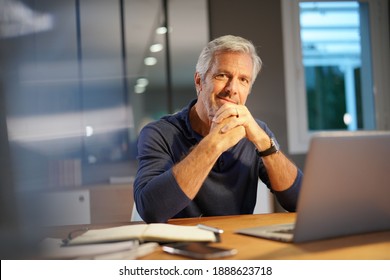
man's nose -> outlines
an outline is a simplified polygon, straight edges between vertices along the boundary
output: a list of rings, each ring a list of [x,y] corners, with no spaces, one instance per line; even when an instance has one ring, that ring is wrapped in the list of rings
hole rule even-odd
[[[230,79],[227,83],[225,89],[226,92],[231,96],[238,94],[239,87],[238,81],[235,79]]]

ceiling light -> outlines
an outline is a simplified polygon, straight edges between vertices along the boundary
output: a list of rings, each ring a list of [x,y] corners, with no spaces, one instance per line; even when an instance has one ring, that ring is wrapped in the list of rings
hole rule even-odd
[[[157,59],[154,57],[146,57],[144,60],[144,64],[148,66],[151,66],[156,64],[157,63]]]
[[[161,51],[163,49],[163,45],[158,43],[159,44],[154,44],[150,46],[150,51],[154,53],[157,52]]]
[[[156,33],[161,35],[162,34],[163,34],[167,33],[167,28],[165,27],[159,27],[156,29]]]
[[[137,80],[137,85],[145,87],[149,84],[149,82],[147,78],[140,78],[138,79]]]
[[[141,86],[137,84],[137,85],[134,86],[134,92],[137,94],[141,94],[145,92],[146,88],[145,86]]]

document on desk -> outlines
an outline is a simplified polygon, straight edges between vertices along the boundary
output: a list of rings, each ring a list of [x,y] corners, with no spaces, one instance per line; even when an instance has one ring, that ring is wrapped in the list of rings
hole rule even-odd
[[[135,240],[109,243],[67,246],[62,246],[62,242],[60,239],[46,238],[40,245],[41,253],[40,257],[46,259],[123,259],[135,259],[151,253],[158,247],[158,243],[152,242],[139,245],[139,241]]]
[[[160,223],[153,223],[151,224],[144,224],[120,226],[103,229],[88,230],[88,231],[70,240],[66,245],[76,245],[123,241],[130,240],[138,240],[141,242],[147,241],[162,242],[217,242],[217,236],[214,232],[202,229],[195,226],[183,226]]]

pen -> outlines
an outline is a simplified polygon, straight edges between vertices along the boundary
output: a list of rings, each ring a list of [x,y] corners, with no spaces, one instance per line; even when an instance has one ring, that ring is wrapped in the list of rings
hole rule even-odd
[[[200,229],[207,230],[215,233],[219,233],[220,234],[224,232],[223,230],[218,228],[209,226],[203,224],[199,224],[196,226]]]

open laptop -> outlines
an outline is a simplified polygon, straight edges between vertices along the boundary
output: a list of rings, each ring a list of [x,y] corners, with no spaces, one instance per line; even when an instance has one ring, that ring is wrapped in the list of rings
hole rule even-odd
[[[241,229],[235,233],[288,242],[297,243],[370,232],[390,230],[390,132],[341,132],[337,133],[318,134],[312,137],[305,165],[303,181],[297,207],[297,216],[295,224],[274,225]]]

